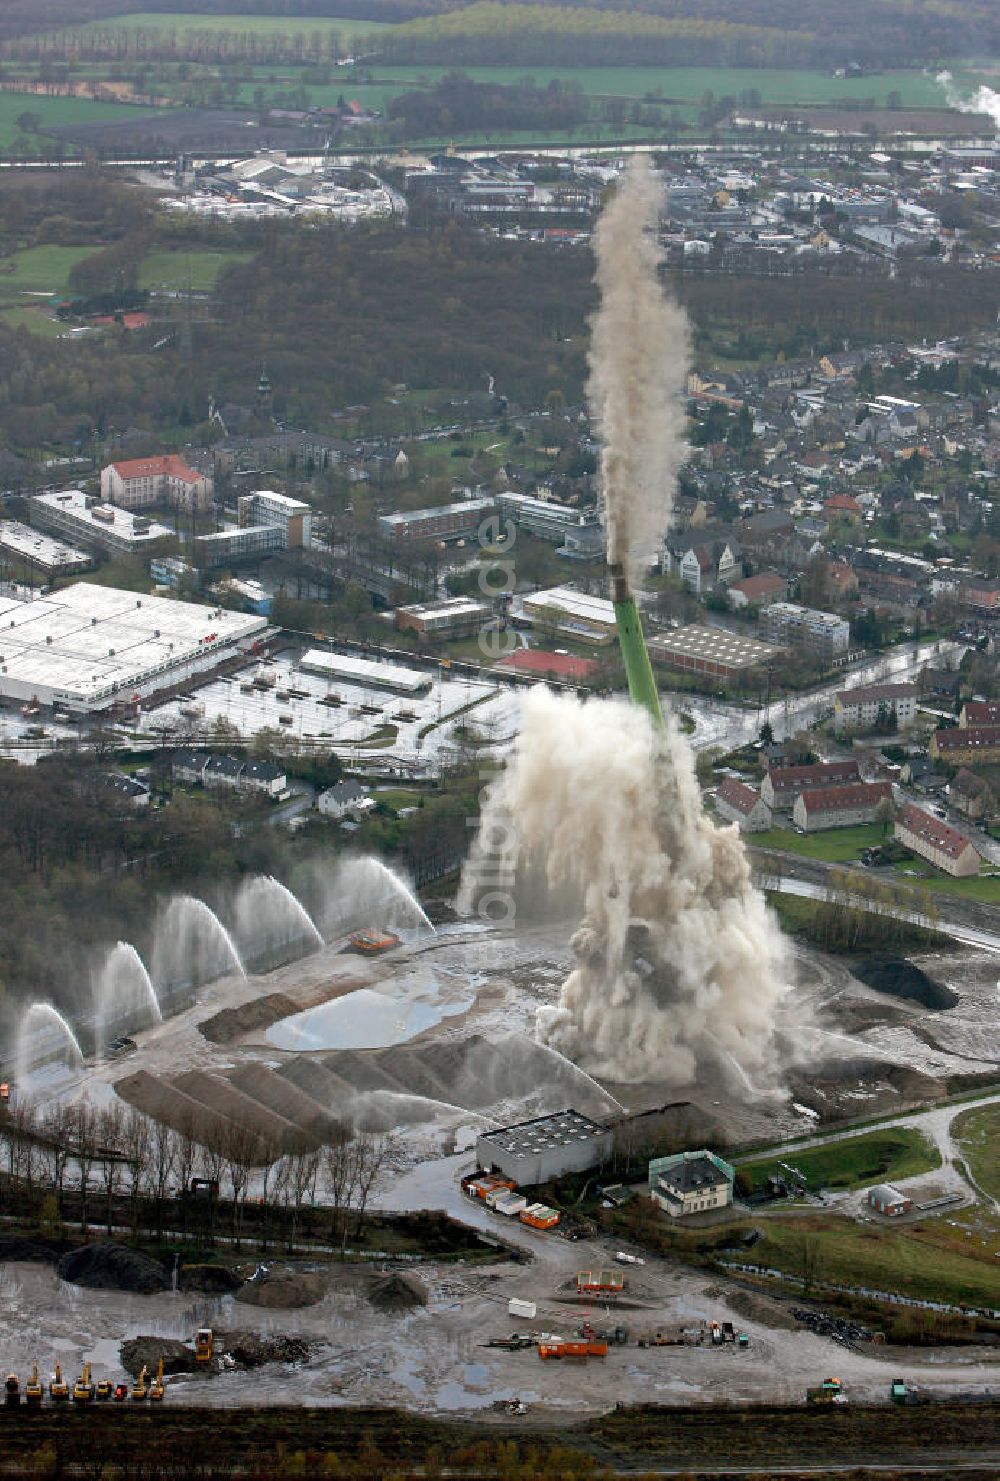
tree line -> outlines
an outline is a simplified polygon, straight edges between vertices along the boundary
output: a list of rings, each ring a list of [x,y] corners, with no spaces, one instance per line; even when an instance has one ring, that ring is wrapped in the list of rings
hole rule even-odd
[[[14,1102],[0,1120],[0,1211],[18,1216],[33,1209],[44,1232],[56,1237],[66,1221],[77,1225],[84,1239],[101,1224],[108,1237],[125,1224],[133,1236],[202,1235],[213,1241],[221,1233],[238,1248],[246,1231],[265,1247],[277,1230],[292,1248],[309,1219],[308,1234],[345,1252],[350,1242],[362,1238],[366,1213],[374,1190],[393,1153],[392,1138],[328,1117],[319,1137],[303,1134],[280,1147],[249,1124],[191,1113],[174,1128],[117,1099],[97,1108],[89,1102],[36,1101],[17,1087]]]

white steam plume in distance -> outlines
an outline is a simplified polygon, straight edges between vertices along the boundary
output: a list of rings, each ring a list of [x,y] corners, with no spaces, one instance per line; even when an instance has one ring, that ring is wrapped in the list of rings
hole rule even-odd
[[[955,88],[952,74],[946,70],[936,74],[935,80],[944,89],[949,106],[962,113],[986,115],[990,117],[996,127],[1000,129],[1000,93],[983,83],[969,98],[962,97]]]
[[[685,396],[690,353],[690,336],[687,318],[681,307],[663,291],[657,272],[659,253],[656,236],[663,187],[644,155],[635,155],[595,228],[596,279],[602,300],[592,320],[587,393],[592,415],[602,437],[601,480],[606,513],[608,561],[623,563],[631,586],[638,585],[669,525],[678,471],[687,457]]]

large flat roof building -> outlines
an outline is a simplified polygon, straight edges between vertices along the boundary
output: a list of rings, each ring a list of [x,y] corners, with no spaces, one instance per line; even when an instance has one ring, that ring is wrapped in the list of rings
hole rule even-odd
[[[18,521],[0,520],[0,551],[48,577],[69,574],[86,569],[94,563],[91,555]]]
[[[118,703],[134,702],[216,666],[241,641],[264,631],[267,622],[258,616],[78,582],[49,597],[27,602],[0,599],[0,696],[64,708],[77,713],[106,710]]]
[[[302,656],[298,666],[305,672],[360,685],[369,688],[387,689],[406,694],[417,694],[430,688],[432,679],[429,673],[384,662],[322,650],[309,649]]]
[[[485,1133],[477,1137],[476,1150],[479,1166],[488,1171],[499,1171],[520,1185],[535,1185],[574,1171],[585,1170],[605,1162],[612,1152],[613,1132],[573,1109],[563,1111]]]
[[[423,637],[439,636],[452,637],[469,636],[481,631],[493,615],[493,609],[488,603],[463,596],[457,596],[429,602],[400,606],[395,611],[395,626],[401,631],[412,631]]]
[[[556,628],[571,635],[597,642],[608,642],[613,635],[616,627],[613,603],[607,598],[588,595],[569,586],[559,586],[527,595],[522,600],[523,614],[535,624],[550,622]]]
[[[496,511],[496,501],[491,497],[464,500],[441,506],[434,506],[416,510],[402,511],[380,516],[378,520],[378,534],[383,538],[391,540],[431,539],[440,541],[464,538],[475,534],[484,520]]]
[[[216,569],[254,560],[271,552],[285,548],[285,534],[279,526],[262,524],[242,528],[228,529],[198,536],[194,541],[196,564],[206,569]]]
[[[307,548],[312,544],[312,510],[310,505],[301,500],[270,490],[259,490],[240,497],[238,501],[238,521],[241,528],[274,527],[281,531],[283,539],[283,547],[288,549]]]
[[[766,669],[780,659],[783,652],[781,648],[719,628],[694,624],[669,633],[658,634],[649,639],[648,646],[652,658],[675,669],[700,675],[723,682],[730,682],[755,669]]]
[[[162,540],[172,538],[172,532],[165,526],[151,521],[148,517],[98,501],[81,490],[67,490],[36,495],[31,503],[32,517],[46,528],[67,536],[71,541],[84,547],[103,549],[115,554],[142,554]]]

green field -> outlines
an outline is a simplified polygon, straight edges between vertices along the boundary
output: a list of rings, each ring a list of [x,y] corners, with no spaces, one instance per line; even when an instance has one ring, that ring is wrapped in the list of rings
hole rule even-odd
[[[991,1105],[963,1113],[953,1122],[952,1131],[973,1176],[979,1186],[992,1198],[1000,1200],[1000,1105]]]
[[[86,37],[88,33],[106,34],[113,30],[143,31],[147,34],[170,32],[253,33],[264,36],[310,37],[335,33],[342,36],[367,35],[388,28],[386,23],[365,21],[352,18],[318,17],[308,19],[278,16],[250,16],[238,13],[203,15],[187,12],[134,12],[62,29],[57,33],[60,38]]]
[[[591,96],[639,98],[654,97],[660,100],[698,104],[708,91],[717,98],[757,90],[763,104],[816,104],[859,103],[872,97],[881,106],[890,92],[899,92],[903,107],[948,108],[944,92],[931,75],[918,70],[898,70],[860,78],[836,78],[826,73],[794,70],[711,67],[637,67],[467,66],[386,66],[375,66],[375,82],[411,86],[434,82],[450,70],[459,70],[476,80],[510,85],[530,75],[541,88],[554,78],[574,83]],[[970,71],[954,70],[955,86],[962,92],[974,90],[987,76]]]
[[[66,326],[52,316],[48,310],[40,304],[9,307],[0,307],[0,323],[13,330],[24,329],[37,336],[55,340],[66,333]]]
[[[777,1164],[779,1160],[795,1167],[806,1177],[810,1190],[859,1188],[883,1180],[903,1179],[940,1167],[940,1158],[936,1150],[919,1131],[907,1127],[884,1131],[875,1131],[841,1140],[832,1140],[824,1145],[775,1157],[755,1158],[738,1164],[737,1171],[747,1177],[754,1191],[762,1186],[769,1175],[784,1176]]]
[[[833,863],[855,862],[863,849],[880,845],[887,837],[880,823],[833,829],[817,833],[801,834],[790,828],[775,828],[752,835],[752,846],[779,850]]]
[[[201,250],[194,251],[178,250],[156,250],[149,253],[141,263],[138,275],[138,287],[152,291],[195,292],[212,292],[222,271],[237,263],[249,260],[253,254],[249,252]]]
[[[26,294],[61,296],[67,294],[69,274],[75,264],[92,255],[97,248],[51,245],[44,245],[26,249],[6,259],[0,259],[0,302],[19,300]]]

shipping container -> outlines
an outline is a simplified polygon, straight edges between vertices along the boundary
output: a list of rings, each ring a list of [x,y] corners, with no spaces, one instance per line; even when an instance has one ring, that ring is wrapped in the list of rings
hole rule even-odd
[[[508,1305],[508,1314],[512,1317],[517,1317],[530,1320],[535,1319],[537,1310],[536,1303],[516,1298],[510,1298]]]

